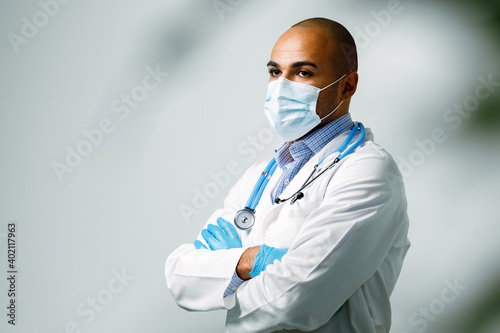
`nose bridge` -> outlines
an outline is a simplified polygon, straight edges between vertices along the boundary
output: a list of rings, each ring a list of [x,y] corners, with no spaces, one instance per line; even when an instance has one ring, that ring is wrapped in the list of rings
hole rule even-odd
[[[278,77],[280,78],[277,78],[273,81],[271,81],[274,87],[273,89],[275,93],[283,93],[283,91],[289,84],[286,78],[282,76]]]
[[[283,70],[282,74],[283,75],[279,76],[287,79],[291,81],[293,81],[294,77],[293,72],[289,70]]]

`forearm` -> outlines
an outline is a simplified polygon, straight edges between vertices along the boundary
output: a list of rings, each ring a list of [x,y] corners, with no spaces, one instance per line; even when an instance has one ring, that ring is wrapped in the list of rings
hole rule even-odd
[[[259,251],[260,247],[261,246],[257,246],[246,249],[245,251],[244,251],[239,260],[236,269],[236,271],[239,277],[244,280],[248,280],[251,279],[250,272],[253,269],[255,256],[256,256]]]
[[[225,290],[230,282],[236,266],[245,248],[215,251],[203,250],[196,250],[192,244],[184,244],[178,248],[167,258],[165,270],[167,285],[172,295],[179,306],[192,311],[204,311],[224,308],[223,295]]]

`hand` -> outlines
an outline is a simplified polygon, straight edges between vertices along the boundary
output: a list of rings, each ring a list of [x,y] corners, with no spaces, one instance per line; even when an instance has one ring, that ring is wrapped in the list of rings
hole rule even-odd
[[[282,249],[278,248],[270,247],[265,244],[263,244],[260,248],[257,254],[254,259],[253,269],[248,273],[253,279],[266,269],[267,266],[273,264],[275,260],[281,261],[282,257],[287,253],[288,249]]]
[[[257,276],[266,269],[267,265],[273,264],[275,259],[280,260],[289,249],[281,249],[268,246],[264,244],[261,246],[257,246],[246,249],[243,253],[237,265],[236,271],[238,275],[241,279],[246,280],[253,278]]]
[[[242,243],[234,226],[223,218],[219,217],[217,221],[218,226],[211,224],[208,225],[207,228],[202,230],[201,233],[202,236],[209,246],[211,250],[215,250],[237,248],[242,247]],[[197,240],[193,243],[197,249],[208,249],[201,241]]]

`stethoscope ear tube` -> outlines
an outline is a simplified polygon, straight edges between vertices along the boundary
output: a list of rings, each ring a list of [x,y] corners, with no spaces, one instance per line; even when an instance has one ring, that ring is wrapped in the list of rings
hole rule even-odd
[[[354,151],[358,147],[362,144],[365,138],[365,129],[362,123],[358,122],[357,126],[354,126],[349,135],[342,145],[336,150],[325,157],[317,164],[315,165],[313,170],[307,179],[298,191],[297,191],[289,197],[285,199],[276,198],[275,203],[277,204],[285,202],[291,199],[291,203],[289,204],[294,204],[298,200],[302,199],[304,195],[302,191],[319,177],[327,171],[334,167],[340,160]],[[332,163],[322,170],[320,170],[319,174],[315,176],[314,175],[318,170],[318,166],[329,156],[337,151],[341,153],[336,157]],[[352,145],[347,148],[347,146],[350,142],[354,136],[358,129],[360,131],[360,135],[358,139]]]
[[[299,191],[298,191],[294,197],[292,199],[290,204],[292,205],[293,204],[298,200],[302,199],[304,196],[303,192]]]

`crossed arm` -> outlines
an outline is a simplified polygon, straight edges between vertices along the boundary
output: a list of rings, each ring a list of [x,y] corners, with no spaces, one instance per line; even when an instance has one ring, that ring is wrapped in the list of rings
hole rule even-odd
[[[255,246],[246,249],[241,256],[235,270],[241,280],[248,280],[257,276],[276,260],[280,260],[288,249],[277,249],[264,244],[261,246]],[[227,250],[233,248],[241,248],[242,244],[235,227],[230,223],[221,217],[217,218],[217,225],[210,224],[200,232],[202,236],[212,251],[223,250]],[[195,247],[199,250],[204,249],[209,250],[199,239],[194,242]]]
[[[308,215],[289,249],[280,262],[274,261],[259,278],[251,278],[251,272],[263,245],[249,248],[236,247],[223,250],[196,249],[192,244],[185,244],[172,253],[167,260],[167,283],[172,294],[180,306],[190,310],[232,309],[226,323],[228,332],[251,332],[289,328],[296,328],[307,331],[317,328],[329,320],[339,307],[378,270],[390,252],[397,252],[391,257],[386,274],[388,293],[395,280],[392,275],[400,269],[404,244],[400,239],[405,238],[406,210],[403,186],[387,183],[386,172],[397,170],[395,164],[389,166],[392,170],[387,171],[387,163],[378,157],[368,165],[360,162],[343,170],[344,175],[328,188],[320,207]],[[235,269],[240,278],[248,279],[234,294],[223,299],[222,295],[231,281]],[[222,211],[216,213],[212,220],[219,216],[229,217],[231,213]]]

